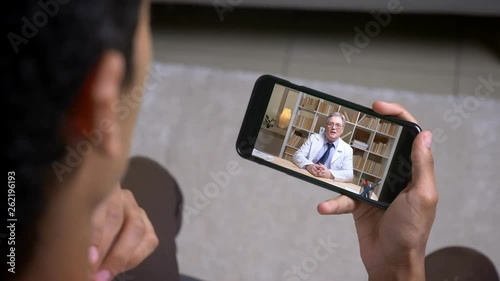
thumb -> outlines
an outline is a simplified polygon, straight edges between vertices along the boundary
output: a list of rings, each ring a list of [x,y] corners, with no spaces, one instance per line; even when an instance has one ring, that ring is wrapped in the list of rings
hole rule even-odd
[[[411,156],[412,162],[412,174],[411,187],[409,191],[418,197],[418,201],[422,203],[435,204],[437,203],[437,193],[435,181],[434,162],[431,150],[432,134],[428,131],[424,131],[418,134],[413,143]]]

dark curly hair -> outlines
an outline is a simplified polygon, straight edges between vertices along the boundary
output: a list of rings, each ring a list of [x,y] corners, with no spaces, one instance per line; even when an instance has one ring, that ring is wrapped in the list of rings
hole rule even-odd
[[[1,17],[2,26],[8,30],[3,42],[8,44],[7,48],[3,48],[0,65],[2,75],[0,86],[3,102],[8,107],[7,142],[7,171],[15,171],[16,251],[16,269],[22,269],[28,263],[37,240],[36,230],[38,218],[44,213],[47,193],[44,189],[51,163],[63,157],[65,144],[59,133],[63,118],[76,98],[85,80],[105,50],[114,49],[122,52],[126,60],[126,82],[130,78],[132,70],[131,58],[133,50],[133,40],[138,20],[141,0],[17,0],[7,2],[7,14]],[[5,238],[1,237],[0,244],[4,251],[10,247]],[[0,233],[8,230],[4,228]]]

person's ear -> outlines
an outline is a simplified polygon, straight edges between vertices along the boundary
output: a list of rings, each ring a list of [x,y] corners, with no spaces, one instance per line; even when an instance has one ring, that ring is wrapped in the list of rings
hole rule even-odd
[[[69,110],[64,123],[64,133],[67,143],[78,147],[79,143],[88,142],[92,143],[92,148],[110,156],[117,155],[121,149],[120,128],[119,121],[113,107],[119,102],[122,85],[125,73],[125,60],[123,55],[117,51],[106,51],[90,73],[88,73],[83,85]]]

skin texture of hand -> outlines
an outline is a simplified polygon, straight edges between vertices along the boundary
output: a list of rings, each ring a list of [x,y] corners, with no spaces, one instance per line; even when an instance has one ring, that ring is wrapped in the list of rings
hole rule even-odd
[[[316,164],[311,164],[306,166],[306,170],[310,173],[315,176],[319,176],[320,171],[321,172],[318,165]]]
[[[331,172],[327,167],[322,164],[318,164],[318,167],[319,171],[318,176],[321,177],[329,179],[331,179],[333,178]]]
[[[321,177],[330,179],[333,178],[330,170],[325,166],[321,164],[311,164],[306,166],[306,170],[313,175],[317,177]]]
[[[92,245],[89,250],[89,258],[93,279],[95,281],[108,281],[119,274],[137,266],[157,248],[158,244],[158,239],[151,223],[143,209],[139,207],[132,193],[128,190],[122,189],[118,184],[113,191],[110,197],[103,202],[94,215],[92,223],[93,230],[92,237]]]
[[[436,189],[433,160],[431,152],[431,144],[432,136],[430,132],[424,131],[419,134],[413,142],[412,151],[412,179],[408,186],[400,193],[387,210],[380,209],[350,198],[343,195],[319,204],[317,208],[320,214],[343,214],[352,213],[355,222],[362,260],[368,273],[370,281],[387,280],[425,280],[425,270],[424,266],[426,245],[435,216],[438,199],[438,193]],[[416,123],[416,121],[401,105],[382,102],[374,102],[373,109],[377,112],[384,115],[390,115]]]

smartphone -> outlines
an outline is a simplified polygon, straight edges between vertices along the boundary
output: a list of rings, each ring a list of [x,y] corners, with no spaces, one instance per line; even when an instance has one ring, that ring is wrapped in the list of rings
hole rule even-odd
[[[237,153],[243,158],[279,171],[337,193],[345,195],[383,209],[387,209],[396,196],[406,187],[411,178],[411,151],[413,140],[422,130],[417,124],[389,116],[381,115],[369,108],[338,97],[293,83],[275,76],[265,74],[256,80],[236,143]]]

